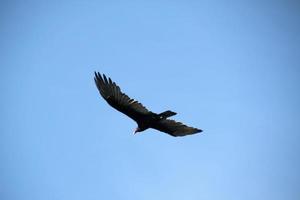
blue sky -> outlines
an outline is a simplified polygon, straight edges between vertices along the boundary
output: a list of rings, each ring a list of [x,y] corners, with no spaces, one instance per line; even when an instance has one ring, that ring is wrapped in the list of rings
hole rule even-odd
[[[148,200],[158,199],[219,200],[284,200],[295,200],[300,198],[299,126],[300,122],[300,52],[300,4],[296,1],[211,1],[5,1],[1,1],[0,16],[1,109],[0,144],[0,197],[6,200],[52,200],[139,199]],[[131,135],[136,126],[132,120],[109,107],[99,95],[93,81],[93,71],[99,71],[109,76],[120,85],[123,91],[156,113],[169,109],[179,113],[173,118],[204,130],[201,134],[179,138],[174,138],[154,130],[148,130],[137,135]]]

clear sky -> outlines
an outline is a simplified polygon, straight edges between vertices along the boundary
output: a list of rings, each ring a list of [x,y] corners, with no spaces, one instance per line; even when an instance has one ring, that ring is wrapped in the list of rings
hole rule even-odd
[[[300,200],[300,130],[300,3],[292,0],[270,1],[218,1],[214,0],[198,1],[127,1],[0,1],[0,86],[1,90],[0,135],[0,200],[84,200],[114,199],[131,200],[254,200]],[[200,134],[178,139],[152,129],[134,136],[132,131],[137,127],[133,121],[110,107],[99,95],[93,80],[93,71],[105,73],[121,86],[122,91],[141,102],[152,111],[159,112],[169,109],[179,113],[174,119],[205,130]]]

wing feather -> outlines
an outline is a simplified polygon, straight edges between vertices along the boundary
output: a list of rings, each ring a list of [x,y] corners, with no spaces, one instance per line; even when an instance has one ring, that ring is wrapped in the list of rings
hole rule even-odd
[[[201,132],[203,130],[192,127],[187,126],[180,122],[177,122],[173,120],[167,119],[163,119],[165,120],[161,120],[154,124],[150,127],[176,137],[178,136],[182,136],[194,134]]]
[[[95,77],[94,79],[97,87],[101,96],[113,107],[131,118],[136,121],[138,121],[142,116],[150,113],[150,111],[140,103],[137,101],[128,97],[126,94],[122,93],[119,86],[109,78],[107,80],[107,78],[103,73],[103,77],[99,72],[97,74],[95,71]]]

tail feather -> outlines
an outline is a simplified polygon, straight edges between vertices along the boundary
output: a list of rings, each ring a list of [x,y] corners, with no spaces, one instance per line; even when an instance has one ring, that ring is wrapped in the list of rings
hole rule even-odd
[[[172,111],[168,110],[168,111],[163,112],[159,114],[159,117],[166,118],[176,115],[178,113],[176,113]]]

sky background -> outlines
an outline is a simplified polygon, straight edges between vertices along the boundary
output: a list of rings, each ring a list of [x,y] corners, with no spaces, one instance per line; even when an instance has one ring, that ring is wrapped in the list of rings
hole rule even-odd
[[[110,199],[139,200],[197,200],[201,199],[210,200],[300,200],[300,130],[300,4],[297,0],[265,1],[218,1],[214,0],[198,1],[128,1],[0,1],[0,86],[1,90],[0,135],[0,200],[89,200]],[[153,130],[149,130],[134,136],[135,122],[110,107],[99,95],[93,80],[93,71],[105,73],[121,86],[122,91],[141,102],[152,111],[161,112],[169,109],[179,113],[173,118],[204,130],[201,134],[178,138]]]

